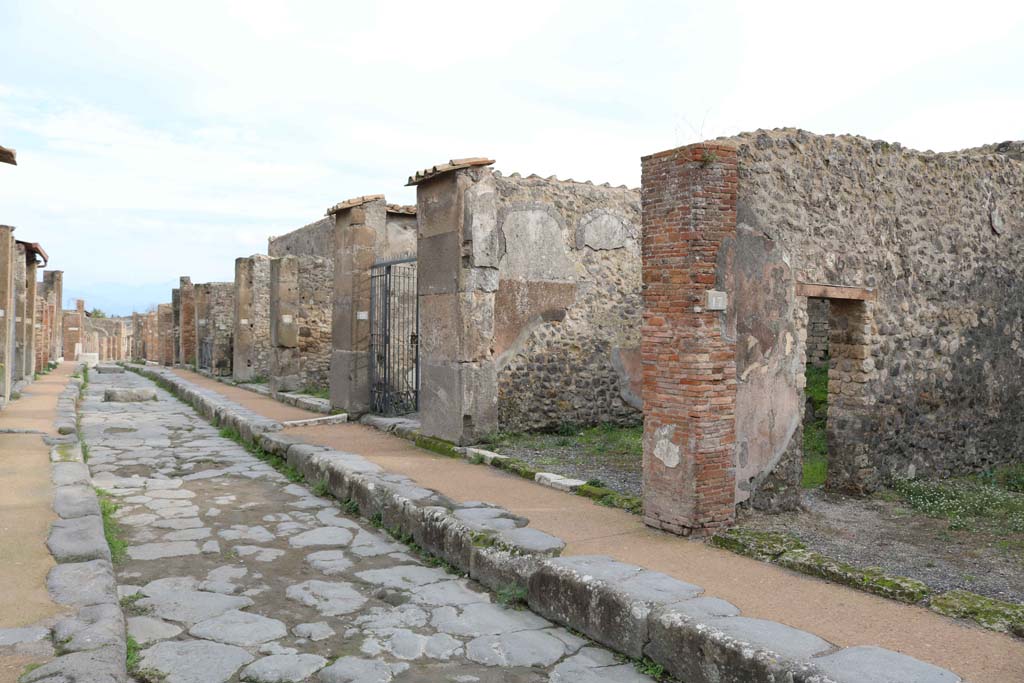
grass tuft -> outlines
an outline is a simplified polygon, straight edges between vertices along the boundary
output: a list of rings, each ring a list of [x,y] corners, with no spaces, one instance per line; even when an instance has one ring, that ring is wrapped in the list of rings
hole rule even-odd
[[[122,537],[122,529],[115,519],[114,516],[119,507],[107,491],[97,488],[96,492],[98,496],[105,539],[110,549],[112,562],[116,564],[123,562],[127,555],[127,543]]]

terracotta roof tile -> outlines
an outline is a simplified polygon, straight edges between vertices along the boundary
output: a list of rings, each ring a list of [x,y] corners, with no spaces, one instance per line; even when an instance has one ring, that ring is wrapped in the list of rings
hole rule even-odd
[[[350,199],[337,204],[327,210],[325,215],[331,215],[339,213],[341,211],[365,204],[370,202],[384,199],[386,195],[380,194],[362,196]]]
[[[5,163],[15,165],[17,165],[16,158],[16,150],[0,146],[0,163]]]
[[[496,162],[494,160],[484,157],[471,157],[473,158],[452,159],[447,163],[441,164],[419,171],[409,178],[406,186],[413,186],[423,181],[451,171],[477,166],[487,166]]]

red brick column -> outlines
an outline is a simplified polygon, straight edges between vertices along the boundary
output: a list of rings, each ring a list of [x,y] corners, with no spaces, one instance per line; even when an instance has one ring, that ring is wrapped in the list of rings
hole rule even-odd
[[[644,318],[641,342],[645,423],[644,434],[644,512],[647,525],[684,535],[710,533],[733,522],[735,494],[734,449],[735,440],[736,342],[725,337],[725,311],[706,311],[706,291],[716,289],[718,253],[724,239],[736,233],[737,163],[735,148],[712,144],[698,144],[642,158],[643,262]]]

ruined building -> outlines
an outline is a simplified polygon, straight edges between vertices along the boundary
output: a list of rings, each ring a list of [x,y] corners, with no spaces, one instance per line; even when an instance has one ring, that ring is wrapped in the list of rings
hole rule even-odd
[[[249,257],[238,257],[235,262],[235,292],[233,325],[234,335],[232,373],[235,380],[242,382],[250,382],[254,380],[265,380],[271,375],[270,366],[271,351],[270,334],[270,260],[268,256],[256,254]]]
[[[40,263],[45,266],[48,257],[40,245],[14,239],[14,227],[0,226],[0,389],[0,401],[7,403],[16,384],[32,381],[36,368],[36,355],[37,336],[41,327],[37,329],[37,269]],[[50,340],[41,340],[48,344]]]
[[[982,470],[1019,456],[1024,430],[1024,164],[992,147],[945,154],[924,153],[852,136],[819,136],[795,129],[751,133],[666,151],[643,158],[643,221],[644,315],[642,353],[645,418],[644,455],[645,518],[649,524],[678,533],[705,532],[730,523],[739,502],[769,510],[792,509],[798,505],[801,480],[804,369],[807,362],[822,362],[820,325],[827,309],[829,489],[867,493],[893,477],[942,476]]]
[[[627,188],[496,173],[488,159],[467,159],[435,167],[415,175],[408,183],[417,187],[420,344],[420,415],[424,433],[460,443],[471,443],[498,430],[548,429],[566,424],[639,423],[641,416],[639,382],[640,311],[639,196]]]
[[[269,268],[270,388],[275,391],[321,390],[327,389],[330,373],[331,341],[331,323],[334,275],[334,221],[331,215],[280,237],[272,237],[268,242]]]
[[[194,302],[196,353],[196,367],[219,376],[230,376],[233,350],[234,290],[234,282],[200,283],[194,286]]]

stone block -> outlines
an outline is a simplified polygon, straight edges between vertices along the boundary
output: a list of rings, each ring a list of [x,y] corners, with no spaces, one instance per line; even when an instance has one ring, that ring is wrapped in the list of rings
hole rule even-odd
[[[774,622],[737,616],[727,617],[705,617],[700,613],[720,611],[715,609],[681,610],[672,605],[650,614],[648,640],[644,654],[664,666],[669,674],[688,683],[772,683],[782,680],[815,680],[816,669],[809,661],[811,657],[832,648],[831,644],[811,634]]]
[[[55,486],[59,487],[66,486],[76,486],[78,485],[87,486],[91,484],[91,476],[88,468],[84,463],[74,462],[57,462],[52,465],[52,480]]]
[[[70,486],[60,486],[56,488],[53,507],[58,516],[67,519],[101,514],[95,490],[88,486],[79,484]]]
[[[835,683],[897,683],[911,680],[915,683],[959,683],[962,679],[950,671],[920,661],[905,655],[874,646],[861,646],[843,649],[833,654],[816,658],[813,663]]]
[[[72,652],[92,650],[105,646],[125,647],[125,625],[120,606],[116,604],[105,603],[84,607],[79,610],[76,615],[59,620],[54,627],[54,638],[64,652]]]
[[[84,562],[60,564],[52,568],[47,577],[47,588],[54,601],[61,604],[76,606],[83,606],[118,602],[115,578],[110,563],[101,559]]]
[[[54,557],[59,563],[80,562],[99,559],[110,561],[110,551],[104,536],[101,518],[96,515],[71,519],[60,519],[52,524],[47,542],[47,546]]]
[[[546,560],[530,578],[528,600],[531,608],[549,619],[580,631],[596,641],[636,658],[642,657],[644,645],[648,639],[648,616],[654,608],[695,597],[703,591],[700,587],[682,582],[663,574],[613,560],[603,556],[577,556]]]
[[[76,652],[59,657],[27,673],[20,679],[21,683],[124,683],[127,679],[124,647],[106,646],[98,649],[82,652]]]
[[[126,371],[122,366],[116,365],[96,365],[95,371],[100,374],[122,374]]]
[[[111,387],[104,390],[104,401],[109,402],[134,402],[153,401],[157,400],[157,394],[155,389],[143,388],[115,388]]]

